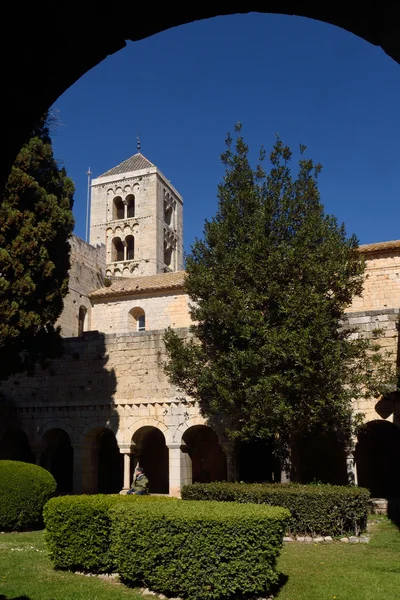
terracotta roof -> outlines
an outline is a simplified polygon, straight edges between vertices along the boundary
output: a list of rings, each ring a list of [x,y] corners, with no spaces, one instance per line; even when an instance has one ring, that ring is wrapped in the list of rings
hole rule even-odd
[[[400,240],[395,240],[393,241],[381,242],[377,243],[367,244],[359,246],[359,251],[364,254],[368,253],[377,252],[387,252],[396,250],[400,250]]]
[[[178,289],[182,289],[184,283],[185,271],[176,271],[178,272],[162,273],[154,275],[128,278],[121,278],[121,281],[114,281],[111,286],[101,288],[90,293],[89,297],[94,299],[115,296],[120,296],[141,294],[147,292],[167,290]]]
[[[156,166],[140,153],[137,153],[121,163],[99,176],[99,178],[130,172],[134,171],[138,171],[143,169],[155,167]]]

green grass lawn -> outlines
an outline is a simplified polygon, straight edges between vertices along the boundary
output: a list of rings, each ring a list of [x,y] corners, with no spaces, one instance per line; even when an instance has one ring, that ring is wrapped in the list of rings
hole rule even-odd
[[[279,570],[289,578],[278,595],[276,600],[400,600],[400,533],[396,526],[382,516],[371,520],[371,540],[369,544],[346,544],[339,542],[323,545],[296,543],[285,545],[278,562]]]
[[[277,596],[277,600],[400,600],[400,535],[398,529],[385,518],[379,517],[373,521],[370,544],[344,544],[339,542],[323,545],[296,543],[285,545],[278,563],[279,569],[288,580]],[[43,532],[0,534],[0,600],[143,600],[144,596],[117,583],[67,572],[54,571],[48,558],[43,539]]]
[[[89,577],[68,572],[54,570],[47,555],[42,531],[38,532],[1,534],[0,539],[0,600],[141,600],[145,599],[143,595],[120,584],[102,580],[97,577]]]

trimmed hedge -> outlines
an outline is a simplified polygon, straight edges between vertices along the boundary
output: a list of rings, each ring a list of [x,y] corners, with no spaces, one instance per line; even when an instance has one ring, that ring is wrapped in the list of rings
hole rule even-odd
[[[43,527],[42,511],[45,504],[56,492],[56,482],[53,476],[45,469],[36,465],[23,462],[7,460],[0,460],[0,530],[7,531],[17,531],[37,529]]]
[[[291,516],[288,525],[288,533],[300,535],[325,535],[338,536],[346,534],[357,535],[366,528],[370,494],[369,489],[347,486],[284,484],[245,484],[237,483],[218,482],[207,484],[198,483],[184,486],[181,493],[183,500],[210,500],[215,501],[264,504],[275,506],[282,506],[290,510]]]
[[[115,504],[126,503],[134,512],[136,504],[157,502],[176,501],[176,499],[147,496],[123,495],[82,495],[80,496],[64,496],[51,499],[44,508],[45,538],[50,557],[56,568],[61,569],[75,570],[97,573],[107,573],[116,571],[116,564],[110,548],[111,519],[110,510]]]
[[[201,502],[189,502],[179,501],[174,503],[137,504],[134,511],[127,503],[116,505],[112,508],[112,551],[116,558],[118,571],[124,582],[132,586],[145,586],[156,592],[193,600],[214,600],[266,596],[277,583],[276,561],[289,517],[289,511],[279,507],[258,506],[253,504],[241,505],[237,503]]]

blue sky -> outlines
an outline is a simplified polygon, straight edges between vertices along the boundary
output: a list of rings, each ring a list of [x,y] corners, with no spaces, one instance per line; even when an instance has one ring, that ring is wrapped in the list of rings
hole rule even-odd
[[[327,24],[303,18],[252,13],[211,19],[175,28],[135,43],[129,42],[126,48],[108,58],[84,76],[54,103],[61,123],[53,138],[54,154],[65,166],[76,187],[74,210],[77,236],[85,237],[87,178],[88,166],[96,177],[136,153],[136,134],[140,133],[143,154],[160,169],[184,197],[185,251],[189,251],[194,238],[202,235],[204,219],[213,217],[217,207],[216,188],[224,172],[219,157],[224,148],[225,135],[240,121],[254,161],[262,144],[269,151],[277,134],[295,150],[300,143],[307,144],[309,156],[324,166],[320,179],[321,198],[326,210],[345,223],[349,234],[355,233],[362,244],[400,238],[400,67],[381,50],[348,32]]]

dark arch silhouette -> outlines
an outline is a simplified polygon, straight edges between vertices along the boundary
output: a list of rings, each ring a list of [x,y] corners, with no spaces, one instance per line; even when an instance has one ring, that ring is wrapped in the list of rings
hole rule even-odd
[[[44,449],[41,458],[41,466],[47,469],[54,477],[57,483],[57,491],[60,493],[71,493],[73,481],[73,451],[69,435],[63,430],[59,428],[55,428],[46,432],[43,437]]]
[[[368,423],[361,429],[355,451],[359,485],[370,489],[372,497],[385,498],[400,498],[400,478],[399,474],[400,454],[400,429],[392,423],[382,420],[376,420]]]
[[[71,3],[27,3],[21,11],[19,3],[5,3],[3,10],[4,29],[0,42],[1,70],[4,84],[2,92],[3,119],[2,128],[4,155],[0,165],[0,193],[3,189],[12,164],[20,148],[28,136],[33,124],[56,100],[62,93],[90,69],[125,46],[127,40],[136,41],[170,28],[201,19],[230,14],[255,12],[294,15],[311,18],[335,25],[355,34],[381,48],[396,61],[400,63],[400,4],[383,0],[379,3],[323,3],[278,1],[226,4],[211,4],[210,8],[200,7],[189,8],[178,5],[159,5],[156,21],[148,16],[150,12],[146,5],[132,1],[122,0],[118,6],[118,14],[124,17],[109,25],[95,2]],[[18,35],[15,34],[13,23],[18,23]]]
[[[162,431],[152,426],[143,426],[136,431],[133,436],[132,441],[135,448],[135,462],[144,468],[146,474],[149,480],[149,489],[151,493],[169,494],[169,455],[164,436]],[[131,463],[131,480],[133,477],[133,460]]]
[[[182,439],[186,446],[188,454],[192,462],[192,483],[208,483],[214,481],[221,481],[227,479],[227,469],[226,458],[219,442],[218,436],[212,428],[204,425],[194,425],[186,430],[183,435]]]
[[[35,457],[30,448],[27,436],[21,429],[8,429],[0,439],[0,459],[12,460],[33,463],[35,462]]]

